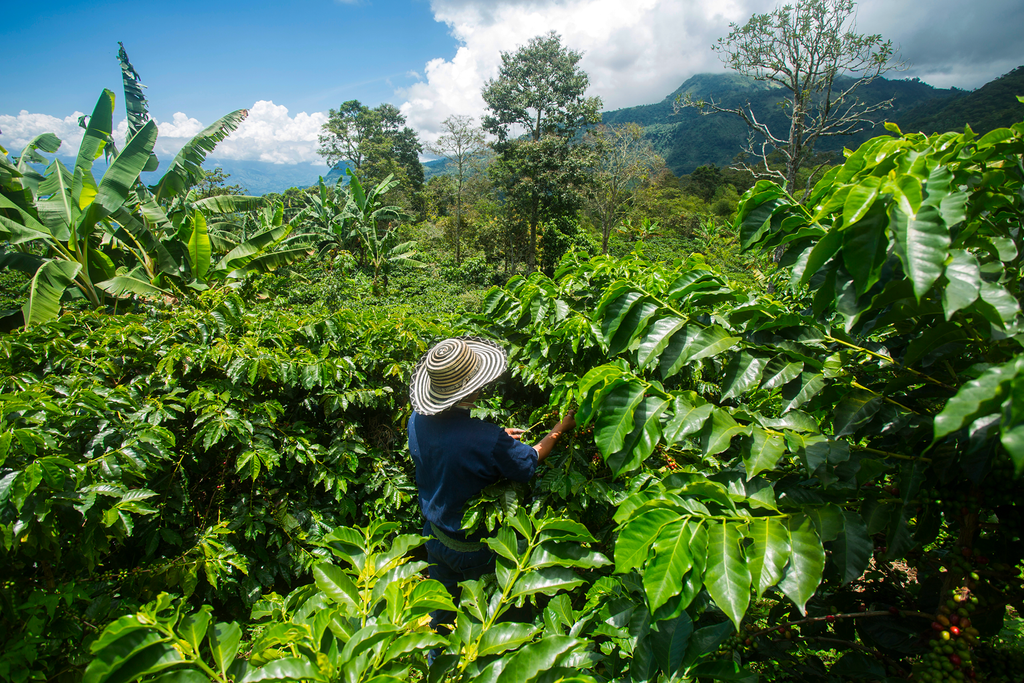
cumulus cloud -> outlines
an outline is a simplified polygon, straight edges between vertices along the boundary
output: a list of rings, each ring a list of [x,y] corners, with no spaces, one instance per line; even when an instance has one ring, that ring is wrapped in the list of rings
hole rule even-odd
[[[85,132],[78,126],[78,118],[84,114],[77,111],[66,117],[60,118],[44,114],[37,114],[22,110],[17,116],[9,115],[0,115],[0,144],[13,155],[20,155],[25,146],[35,137],[44,133],[52,133],[62,140],[59,152],[66,155],[75,155]]]
[[[482,115],[485,106],[479,92],[487,79],[497,77],[502,51],[511,52],[537,35],[553,30],[561,35],[563,45],[584,54],[580,66],[590,75],[590,95],[600,96],[606,110],[659,101],[695,73],[723,68],[710,47],[714,39],[726,32],[730,22],[744,20],[766,3],[749,0],[634,0],[626,4],[618,0],[534,0],[486,2],[479,0],[431,0],[435,19],[446,23],[461,46],[452,60],[434,59],[425,66],[425,79],[398,93],[406,99],[401,110],[428,141],[439,135],[441,121],[452,113]]]
[[[287,107],[262,100],[255,103],[249,111],[249,116],[232,135],[218,145],[216,155],[220,158],[256,160],[279,164],[294,164],[299,163],[324,164],[316,152],[318,135],[321,127],[327,120],[328,116],[324,111],[311,114],[304,112],[291,116]]]
[[[327,120],[327,114],[320,112],[309,114],[302,112],[292,116],[287,107],[261,100],[250,108],[248,117],[231,135],[216,147],[217,158],[261,161],[278,164],[304,164],[324,165],[317,153],[317,136],[323,123]],[[63,142],[59,152],[63,156],[75,156],[84,131],[77,125],[81,112],[76,112],[64,118],[22,111],[16,116],[0,114],[0,143],[12,154],[18,154],[33,137],[42,133],[55,133]],[[159,134],[154,152],[163,160],[170,160],[186,142],[212,122],[204,123],[179,111],[168,121],[157,121]],[[123,118],[118,124],[114,133],[115,140],[122,146],[127,133],[127,121]]]
[[[400,109],[427,142],[439,136],[441,121],[452,113],[480,116],[485,110],[480,91],[487,79],[497,76],[501,51],[513,51],[535,36],[553,29],[562,36],[563,45],[584,53],[580,66],[590,75],[590,95],[601,96],[606,110],[659,101],[697,72],[722,72],[724,67],[710,47],[718,38],[727,35],[730,23],[744,24],[754,13],[770,12],[779,2],[772,0],[496,0],[430,0],[436,21],[444,22],[461,46],[452,60],[435,59],[427,63],[421,81],[397,93],[405,100]],[[860,0],[856,30],[865,33],[879,33],[898,44],[910,68],[894,77],[917,76],[938,87],[975,88],[1019,65],[1024,51],[1024,5],[1017,0],[991,0],[966,8],[960,0],[935,0],[925,11],[917,0]]]

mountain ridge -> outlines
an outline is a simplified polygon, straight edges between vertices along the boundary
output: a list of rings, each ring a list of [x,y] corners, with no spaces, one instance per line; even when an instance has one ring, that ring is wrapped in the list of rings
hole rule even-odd
[[[788,119],[779,105],[788,91],[732,72],[694,74],[661,101],[602,112],[602,124],[638,123],[675,175],[685,175],[706,164],[729,166],[740,151],[748,133],[747,127],[738,117],[727,114],[702,115],[691,107],[675,112],[674,103],[679,96],[687,94],[699,99],[713,97],[724,106],[737,107],[749,101],[772,127],[788,126]],[[867,139],[884,133],[882,121],[892,121],[905,131],[931,133],[948,130],[962,130],[968,123],[979,136],[990,130],[1024,120],[1024,105],[1016,100],[1016,94],[1024,95],[1024,65],[972,91],[936,88],[918,79],[877,79],[860,90],[865,100],[870,103],[893,98],[893,107],[887,110],[876,125],[852,136],[827,139],[817,146],[818,151],[840,152],[844,147],[854,148]],[[214,153],[202,164],[208,171],[218,167],[230,175],[227,183],[241,185],[251,194],[282,193],[290,187],[313,187],[321,176],[331,184],[344,172],[344,163],[333,168],[311,164],[279,164],[257,161],[220,158]],[[425,178],[447,172],[447,161],[440,159],[424,163]],[[145,183],[154,184],[166,170],[162,164],[158,171],[142,175]],[[101,159],[95,163],[100,174],[107,164]],[[852,81],[847,77],[838,77],[839,86]]]

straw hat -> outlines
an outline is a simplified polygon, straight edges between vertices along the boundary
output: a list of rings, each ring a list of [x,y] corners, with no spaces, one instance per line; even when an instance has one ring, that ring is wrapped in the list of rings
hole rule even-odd
[[[423,415],[431,415],[444,411],[500,376],[506,368],[507,358],[505,350],[495,342],[477,337],[449,338],[437,344],[421,358],[414,369],[410,383],[410,400],[415,411]]]

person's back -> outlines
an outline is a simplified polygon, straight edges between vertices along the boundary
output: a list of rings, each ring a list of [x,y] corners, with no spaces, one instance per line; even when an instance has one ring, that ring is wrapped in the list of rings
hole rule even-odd
[[[490,340],[472,337],[464,337],[440,342],[419,360],[410,381],[410,400],[414,411],[408,422],[409,447],[414,461],[421,509],[425,519],[423,535],[429,537],[426,546],[430,577],[443,583],[458,605],[458,582],[475,579],[494,571],[495,555],[479,536],[468,539],[461,526],[464,505],[487,486],[504,478],[524,482],[533,477],[538,464],[548,456],[561,433],[576,426],[571,412],[538,444],[532,447],[517,440],[523,430],[508,429],[471,417],[470,410],[481,388],[504,373],[507,361],[504,349]],[[452,613],[434,612],[431,625],[440,631],[454,617]]]
[[[533,476],[537,465],[537,453],[533,448],[513,438],[496,425],[471,417],[469,409],[454,407],[436,415],[424,415],[414,412],[408,424],[410,450],[416,466],[416,480],[422,512],[427,521],[437,526],[449,536],[462,537],[461,521],[464,505],[487,486],[505,478],[526,483]]]

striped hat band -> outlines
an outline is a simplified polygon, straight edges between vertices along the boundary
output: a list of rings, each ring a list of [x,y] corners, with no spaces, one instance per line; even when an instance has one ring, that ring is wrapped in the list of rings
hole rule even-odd
[[[430,415],[443,411],[498,377],[504,370],[507,362],[504,350],[494,342],[476,337],[462,337],[443,340],[421,358],[414,371],[410,386],[410,399],[415,410],[421,414]]]

